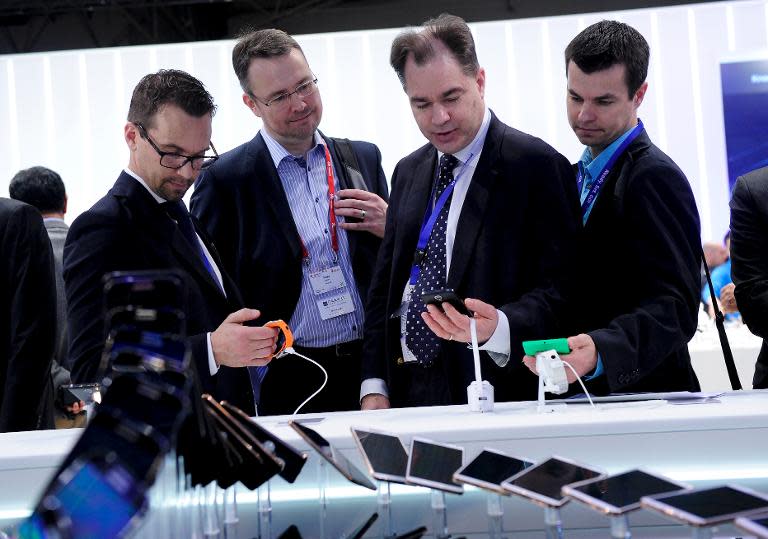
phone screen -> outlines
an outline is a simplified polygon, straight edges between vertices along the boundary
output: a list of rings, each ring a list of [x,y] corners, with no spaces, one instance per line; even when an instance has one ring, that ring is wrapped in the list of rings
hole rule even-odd
[[[598,471],[584,467],[568,461],[553,457],[537,465],[527,469],[516,476],[502,483],[504,487],[518,494],[555,506],[561,505],[567,501],[561,492],[562,487],[568,484],[594,478],[600,475]]]
[[[570,485],[565,487],[566,493],[582,501],[588,501],[590,498],[603,503],[599,505],[615,513],[621,513],[640,508],[640,498],[653,495],[682,490],[684,486],[640,470],[633,470],[628,472],[598,480],[594,480],[578,485]]]
[[[653,508],[692,524],[697,525],[707,525],[730,520],[736,516],[761,510],[768,509],[768,499],[753,494],[730,486],[722,486],[717,488],[699,489],[681,493],[659,496],[648,500],[648,505]]]
[[[317,451],[339,471],[352,482],[375,491],[376,487],[371,481],[366,474],[361,471],[342,454],[334,449],[329,442],[314,430],[291,419],[288,424],[295,430]]]
[[[477,485],[477,482],[484,483],[491,485],[500,486],[503,481],[531,466],[531,462],[523,460],[500,453],[488,450],[484,450],[462,469],[456,473],[456,477],[468,478],[472,484]]]
[[[407,469],[408,457],[406,450],[398,437],[393,435],[362,430],[353,428],[353,433],[368,463],[373,476],[384,481],[394,481],[404,483]]]
[[[60,503],[60,511],[71,518],[71,533],[73,537],[117,537],[128,525],[131,520],[143,506],[143,497],[137,494],[136,481],[126,469],[116,464],[103,469],[91,462],[86,462],[52,493]]]
[[[406,478],[409,483],[416,484],[459,494],[463,492],[463,486],[453,481],[453,474],[462,466],[463,452],[461,448],[440,444],[426,440],[414,438],[411,445],[411,449]]]

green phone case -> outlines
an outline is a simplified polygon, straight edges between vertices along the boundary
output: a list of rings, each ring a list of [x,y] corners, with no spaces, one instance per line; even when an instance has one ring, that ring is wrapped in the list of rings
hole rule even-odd
[[[570,353],[570,349],[567,343],[567,338],[558,338],[556,339],[537,340],[531,341],[525,341],[522,343],[524,351],[526,355],[535,356],[537,353],[553,349],[560,354],[566,354]]]

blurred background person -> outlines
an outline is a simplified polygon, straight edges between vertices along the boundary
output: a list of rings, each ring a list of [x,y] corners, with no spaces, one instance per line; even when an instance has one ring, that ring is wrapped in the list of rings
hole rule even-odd
[[[48,418],[52,417],[57,427],[82,426],[85,418],[83,401],[72,402],[68,392],[61,387],[72,382],[66,363],[68,340],[66,312],[66,299],[63,276],[63,250],[69,226],[64,221],[68,199],[62,177],[56,172],[43,166],[35,166],[18,172],[12,179],[9,188],[10,198],[24,202],[36,208],[41,214],[53,251],[56,288],[56,302],[55,345],[51,371],[53,399],[54,407],[45,412]]]
[[[730,230],[724,235],[723,250],[725,254],[725,260],[720,264],[710,268],[710,274],[715,295],[720,301],[719,307],[725,314],[725,321],[737,322],[740,318],[733,294],[734,285],[731,276],[730,241]],[[706,280],[702,288],[701,297],[703,303],[706,311],[710,318],[714,318],[714,309],[710,292],[709,285]],[[729,306],[726,308],[726,302]],[[722,298],[726,299],[725,303]]]

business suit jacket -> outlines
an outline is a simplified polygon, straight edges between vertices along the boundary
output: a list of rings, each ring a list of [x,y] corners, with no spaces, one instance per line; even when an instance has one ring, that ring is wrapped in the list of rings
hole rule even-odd
[[[536,378],[521,364],[523,340],[553,336],[557,326],[552,305],[557,293],[552,286],[574,242],[578,229],[578,203],[570,166],[566,159],[543,141],[509,127],[492,116],[486,138],[459,217],[447,283],[461,297],[477,298],[502,308],[509,319],[511,334],[511,361],[502,369],[482,352],[483,378],[494,384],[497,400],[524,400],[536,398]],[[392,194],[387,216],[386,231],[374,274],[367,309],[362,379],[379,378],[387,381],[391,406],[430,405],[428,401],[416,402],[406,396],[411,382],[410,370],[422,368],[417,366],[401,366],[400,320],[391,318],[401,305],[402,294],[409,277],[421,225],[430,196],[437,163],[437,151],[430,143],[399,161],[392,179]],[[466,387],[474,378],[471,352],[464,343],[442,341],[441,357],[436,361],[452,389],[450,397],[453,403],[466,403]]]
[[[206,332],[215,330],[228,314],[242,307],[239,291],[223,269],[215,248],[201,227],[196,225],[196,229],[222,271],[226,297],[207,271],[198,254],[184,238],[180,230],[146,189],[135,179],[123,171],[109,192],[90,209],[79,216],[71,226],[64,251],[64,269],[69,315],[70,355],[73,379],[77,382],[98,382],[98,367],[105,340],[102,275],[115,271],[163,270],[171,269],[180,271],[187,281],[186,325],[191,350],[203,390],[212,394],[218,399],[226,399],[253,414],[253,397],[246,369],[222,367],[215,376],[211,376],[208,363]]]
[[[43,409],[50,404],[50,370],[54,346],[55,310],[55,290],[53,258],[50,244],[39,212],[33,206],[0,197],[0,309],[0,432],[31,430],[39,428]]]
[[[652,144],[644,131],[631,144],[615,164],[604,184],[584,228],[580,257],[574,267],[579,270],[573,300],[569,302],[572,312],[573,328],[570,334],[586,332],[592,337],[604,363],[605,373],[587,384],[592,393],[699,390],[699,384],[691,365],[687,345],[695,332],[699,307],[700,229],[699,216],[688,180],[672,160]]]
[[[753,380],[753,387],[757,389],[768,388],[768,327],[768,168],[760,168],[737,179],[730,204],[731,212],[731,245],[732,277],[735,284],[735,295],[739,312],[752,333],[764,339],[756,364],[756,368]]]
[[[216,163],[202,174],[195,187],[191,202],[191,210],[205,227],[216,243],[225,266],[239,287],[246,305],[260,310],[264,321],[277,319],[290,320],[299,299],[302,279],[302,243],[291,213],[288,201],[263,136],[259,133],[250,141],[222,155]],[[365,302],[380,240],[369,232],[347,232],[356,284],[361,298]],[[381,156],[377,147],[371,143],[352,141],[353,149],[357,155],[361,173],[371,191],[388,200],[386,179],[381,166]],[[341,188],[351,187],[334,141],[325,136]]]

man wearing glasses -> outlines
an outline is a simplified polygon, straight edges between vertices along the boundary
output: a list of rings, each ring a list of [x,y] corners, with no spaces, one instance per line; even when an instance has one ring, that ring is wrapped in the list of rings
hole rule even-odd
[[[363,307],[384,228],[388,194],[379,149],[370,143],[331,139],[318,131],[323,109],[316,76],[312,71],[298,43],[285,32],[269,28],[244,35],[233,48],[233,66],[243,90],[243,102],[264,124],[254,139],[225,154],[201,176],[192,198],[192,212],[201,220],[219,247],[224,265],[239,286],[247,303],[258,307],[267,319],[285,319],[294,332],[297,351],[319,362],[329,373],[328,385],[302,410],[314,412],[357,409],[364,315]],[[321,386],[324,377],[320,369],[290,354],[251,376],[255,392],[259,392],[259,415],[289,413]]]
[[[69,353],[74,381],[80,383],[99,381],[99,363],[105,340],[102,277],[107,272],[174,269],[182,273],[187,283],[186,322],[190,345],[203,390],[253,413],[254,401],[246,369],[237,368],[263,365],[275,349],[275,329],[243,326],[244,322],[259,318],[259,311],[243,308],[239,291],[224,270],[214,246],[190,217],[181,199],[202,170],[218,157],[211,141],[212,117],[215,111],[213,100],[200,81],[182,71],[163,70],[142,78],[133,93],[124,134],[130,153],[129,163],[105,197],[77,218],[70,229],[64,252],[64,274],[68,304],[70,343]]]

